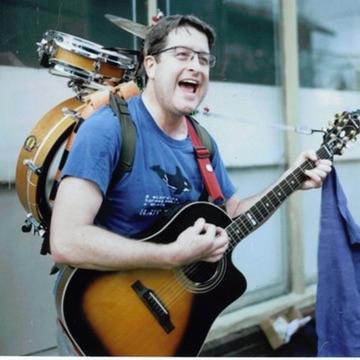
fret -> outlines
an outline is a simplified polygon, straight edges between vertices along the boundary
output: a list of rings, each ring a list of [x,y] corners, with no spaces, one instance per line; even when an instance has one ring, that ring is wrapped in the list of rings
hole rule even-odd
[[[254,230],[254,227],[249,219],[246,215],[246,212],[245,214],[241,214],[239,217],[234,220],[232,224],[228,225],[233,231],[235,230],[232,229],[235,225],[237,229],[235,232],[240,235],[239,239],[242,239]]]
[[[234,229],[232,229],[235,234],[236,234],[238,238],[239,237],[242,235],[243,235],[243,231],[241,227],[239,226],[241,225],[236,222],[238,221],[235,221],[229,226],[234,227]]]
[[[329,149],[325,146],[322,146],[316,153],[320,159],[332,159],[333,155]]]
[[[299,185],[299,181],[298,180],[294,174],[295,173],[291,173],[286,179],[289,179],[287,180],[290,186],[293,191],[296,190]]]
[[[267,214],[271,214],[276,207],[272,202],[270,197],[269,197],[267,193],[258,203],[263,206],[263,208],[269,213]]]
[[[253,226],[251,222],[247,216],[246,217],[246,213],[240,216],[239,220],[241,220],[243,226],[242,228],[248,232],[246,233],[250,233],[253,229]]]
[[[269,214],[268,210],[267,210],[261,202],[258,202],[253,206],[254,210],[254,214],[260,222],[261,221],[266,218]]]
[[[258,222],[255,215],[249,210],[250,211],[245,212],[245,214],[250,223],[251,223],[252,227],[256,227],[258,223]]]
[[[271,192],[270,190],[269,196],[271,197],[272,201],[272,202],[275,206],[276,208],[282,203],[279,197],[276,196],[277,186],[275,186],[275,187]]]

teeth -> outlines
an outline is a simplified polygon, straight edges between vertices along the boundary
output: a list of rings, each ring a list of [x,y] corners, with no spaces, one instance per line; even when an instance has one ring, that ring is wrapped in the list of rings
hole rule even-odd
[[[187,79],[185,80],[180,81],[182,82],[189,83],[189,84],[198,85],[198,82],[194,80]]]

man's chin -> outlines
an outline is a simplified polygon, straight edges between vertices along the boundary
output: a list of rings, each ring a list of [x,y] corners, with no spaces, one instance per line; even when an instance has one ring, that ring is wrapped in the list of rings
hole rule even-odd
[[[198,109],[199,104],[195,103],[197,104],[187,104],[180,107],[179,108],[180,112],[185,115],[188,115],[192,113]]]

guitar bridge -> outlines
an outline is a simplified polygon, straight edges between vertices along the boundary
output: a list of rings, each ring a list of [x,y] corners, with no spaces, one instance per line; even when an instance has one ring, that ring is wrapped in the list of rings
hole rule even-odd
[[[171,321],[169,312],[168,311],[161,301],[152,290],[145,287],[140,281],[136,281],[136,282],[132,284],[132,288],[142,301],[147,307],[155,318],[165,331],[167,333],[169,333],[175,328]]]

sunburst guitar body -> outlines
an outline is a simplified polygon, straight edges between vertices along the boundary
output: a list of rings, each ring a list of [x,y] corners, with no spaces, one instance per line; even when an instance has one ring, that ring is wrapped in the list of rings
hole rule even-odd
[[[246,281],[243,275],[233,266],[230,251],[222,260],[214,264],[201,262],[173,270],[142,270],[111,272],[104,272],[80,269],[66,268],[61,277],[57,291],[57,307],[61,322],[78,352],[87,356],[121,355],[128,356],[196,356],[200,351],[212,324],[221,311],[243,294],[246,288]],[[164,227],[142,240],[163,243],[174,242],[179,234],[201,217],[224,228],[229,225],[232,221],[225,212],[216,206],[202,201],[185,205]]]

